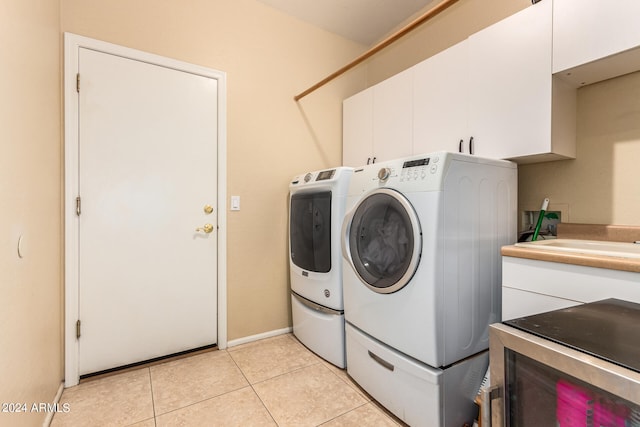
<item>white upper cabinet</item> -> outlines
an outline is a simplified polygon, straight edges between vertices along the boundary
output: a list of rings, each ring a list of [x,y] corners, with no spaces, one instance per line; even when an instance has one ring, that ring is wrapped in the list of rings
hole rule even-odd
[[[412,134],[413,70],[409,69],[394,76],[374,86],[373,97],[373,155],[376,161],[387,160],[412,155]]]
[[[412,102],[413,70],[408,70],[394,76],[343,101],[343,165],[354,167],[385,160],[407,156],[411,154],[412,135]]]
[[[483,157],[498,158],[509,158],[548,151],[551,130],[551,119],[552,3],[548,0],[543,0],[469,37],[470,49],[469,69],[470,73],[470,130],[474,138],[475,154]]]
[[[554,0],[553,5],[553,73],[559,72],[633,49],[640,46],[640,1],[636,0]],[[615,76],[604,76],[599,79],[607,78]]]
[[[462,152],[490,158],[509,159],[522,163],[536,162],[575,157],[575,87],[552,74],[552,53],[553,0],[543,0],[471,36],[462,42],[365,91],[371,105],[366,105],[356,100],[362,93],[344,101],[344,165],[359,166],[374,158],[380,160],[441,150]],[[353,147],[363,139],[372,140],[367,148],[358,148],[357,159]],[[369,127],[358,132],[355,128],[364,124]],[[360,104],[362,111],[352,111]]]
[[[343,166],[357,167],[371,162],[373,155],[373,89],[369,88],[348,98],[343,101]]]
[[[413,67],[414,71],[413,138],[413,153],[426,153],[440,150],[451,151],[460,151],[460,141],[462,140],[463,151],[468,153],[468,100],[469,96],[468,61],[468,41],[466,40],[437,54]]]
[[[414,151],[434,151],[438,150],[459,151],[491,158],[527,158],[531,160],[539,156],[552,158],[556,155],[552,141],[552,108],[553,86],[551,71],[552,53],[552,1],[545,0],[476,33],[464,41],[414,66]]]
[[[536,155],[544,159],[575,156],[574,150],[558,150],[566,147],[562,144],[555,144],[552,135],[552,121],[557,119],[552,108],[554,96],[563,96],[565,92],[554,93],[552,74],[552,0],[543,0],[469,37],[469,80],[469,132],[473,138],[474,154],[483,157],[528,160],[534,160]],[[575,126],[572,122],[566,126]]]

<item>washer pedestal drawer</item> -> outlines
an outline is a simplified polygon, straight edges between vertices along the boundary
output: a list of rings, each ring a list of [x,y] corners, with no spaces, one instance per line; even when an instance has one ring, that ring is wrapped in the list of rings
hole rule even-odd
[[[292,292],[291,294],[293,329],[294,335],[308,348],[319,356],[340,368],[345,368],[345,321],[343,313],[321,306],[303,298]]]
[[[460,427],[466,423],[472,424],[477,415],[478,409],[474,401],[489,363],[488,350],[456,363],[444,369],[434,368],[398,352],[347,323],[346,330],[347,372],[363,389],[388,410],[413,427],[422,426]]]

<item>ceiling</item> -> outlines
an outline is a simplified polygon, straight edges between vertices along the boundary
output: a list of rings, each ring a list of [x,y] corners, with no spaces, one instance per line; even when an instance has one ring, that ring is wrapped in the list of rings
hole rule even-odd
[[[346,38],[368,46],[381,39],[414,14],[435,0],[257,0],[276,9]]]

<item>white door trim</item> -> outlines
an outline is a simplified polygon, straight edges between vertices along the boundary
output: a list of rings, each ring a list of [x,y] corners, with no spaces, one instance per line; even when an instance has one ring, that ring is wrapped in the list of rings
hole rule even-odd
[[[227,326],[226,249],[227,245],[226,212],[226,187],[227,183],[226,152],[226,73],[219,71],[140,51],[69,33],[64,34],[64,105],[65,189],[64,193],[65,243],[65,264],[64,268],[65,304],[64,328],[65,344],[65,387],[79,384],[79,372],[78,341],[76,337],[76,322],[78,318],[79,301],[78,294],[79,286],[78,269],[79,263],[78,245],[79,229],[75,206],[79,183],[78,170],[78,128],[78,100],[76,88],[76,78],[79,66],[78,53],[80,48],[86,48],[216,79],[218,83],[218,204],[217,208],[218,216],[218,268],[217,272],[218,302],[217,312],[218,318],[218,347],[224,350],[227,346]]]

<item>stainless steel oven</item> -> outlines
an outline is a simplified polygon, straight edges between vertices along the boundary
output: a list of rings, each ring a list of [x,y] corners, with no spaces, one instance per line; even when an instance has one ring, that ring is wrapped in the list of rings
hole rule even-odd
[[[481,420],[482,427],[497,426],[539,427],[544,426],[594,426],[619,427],[640,426],[640,305],[614,299],[610,299],[490,325],[490,385],[483,389]]]

